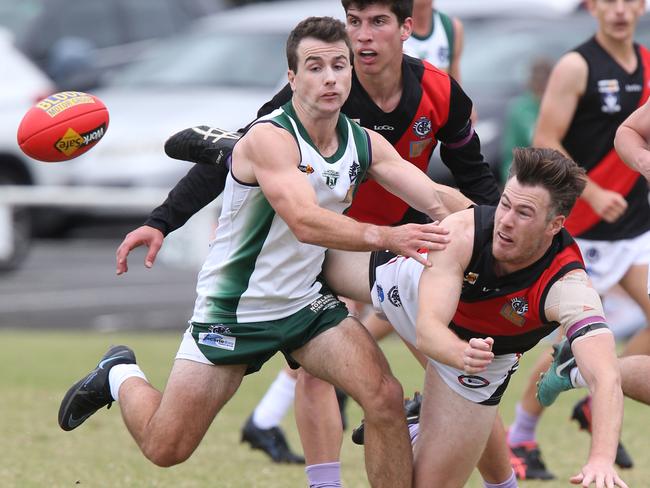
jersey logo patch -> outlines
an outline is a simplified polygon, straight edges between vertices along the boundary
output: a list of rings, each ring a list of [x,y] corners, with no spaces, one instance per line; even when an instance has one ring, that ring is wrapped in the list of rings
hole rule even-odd
[[[478,273],[472,272],[467,272],[464,277],[463,281],[466,282],[471,285],[474,285],[478,279],[479,275]]]
[[[388,298],[390,302],[393,306],[398,307],[398,308],[402,306],[397,286],[393,286],[389,291],[388,294]]]
[[[587,248],[584,254],[585,259],[590,262],[593,263],[597,262],[600,258],[600,254],[598,249],[596,248],[590,247],[588,248]]]
[[[354,192],[355,192],[358,180],[360,167],[359,163],[355,160],[350,167],[348,174],[350,181],[350,187],[342,203],[351,203],[353,198]]]
[[[474,375],[458,375],[458,381],[465,387],[473,389],[477,389],[487,387],[490,383],[488,380],[482,377]]]
[[[314,169],[311,165],[307,164],[301,163],[298,168],[300,171],[309,175],[313,173],[314,173]]]
[[[600,94],[602,103],[601,110],[604,113],[613,114],[621,111],[620,98],[620,87],[617,79],[612,79],[608,80],[598,80],[598,90]]]
[[[500,311],[500,315],[517,326],[522,328],[525,324],[527,320],[523,317],[529,308],[527,300],[523,297],[515,297],[504,304]]]
[[[416,158],[422,155],[432,142],[433,138],[429,138],[419,141],[413,141],[409,143],[409,158]]]
[[[338,305],[339,301],[331,294],[327,294],[320,297],[315,300],[311,303],[309,307],[311,312],[316,313],[334,308]]]
[[[377,285],[377,295],[380,302],[381,304],[384,301],[385,297],[383,289],[380,285]]]
[[[218,348],[227,350],[234,351],[236,343],[236,338],[219,334],[217,333],[209,332],[207,333],[199,333],[198,343],[206,346]]]
[[[438,62],[439,64],[444,66],[448,66],[450,62],[450,52],[449,47],[445,46],[442,46],[438,48],[437,57],[438,55]]]
[[[333,189],[336,185],[340,176],[339,172],[334,170],[327,170],[322,173],[324,178],[325,178],[325,182],[329,188]]]
[[[430,134],[432,130],[431,120],[426,116],[422,116],[416,120],[413,126],[413,131],[418,137],[423,138]]]

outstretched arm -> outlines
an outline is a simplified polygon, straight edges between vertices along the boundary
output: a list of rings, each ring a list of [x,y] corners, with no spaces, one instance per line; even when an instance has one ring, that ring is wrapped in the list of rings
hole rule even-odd
[[[270,204],[301,242],[337,249],[359,251],[389,249],[396,253],[412,257],[425,265],[426,261],[417,251],[420,247],[435,250],[445,247],[446,236],[440,236],[439,226],[432,224],[421,225],[411,224],[395,227],[385,227],[362,223],[348,217],[321,207],[318,202],[313,188],[305,175],[298,168],[300,156],[296,142],[287,131],[271,124],[259,124],[252,127],[234,149],[232,169],[233,175],[239,181],[252,184],[258,183]]]
[[[164,202],[152,211],[144,224],[127,235],[117,250],[117,275],[128,271],[127,258],[131,250],[145,244],[148,250],[145,260],[145,267],[152,267],[166,235],[182,226],[196,213],[220,195],[223,191],[229,169],[229,161],[236,139],[236,135],[244,133],[248,127],[241,129],[236,133],[211,128],[206,125],[195,128],[187,128],[171,136],[165,143],[165,151],[171,158],[197,163],[173,188]],[[291,97],[291,91],[288,83],[281,91],[259,109],[257,117],[265,115],[287,102]]]
[[[467,210],[453,215],[441,223],[450,229],[451,242],[445,250],[431,254],[432,267],[424,269],[420,279],[418,290],[418,314],[416,322],[417,349],[428,357],[471,374],[483,371],[494,357],[491,349],[493,342],[492,338],[478,339],[471,339],[469,343],[461,339],[448,327],[454,315],[460,298],[464,274],[464,270],[468,264],[472,254],[474,229],[473,222],[474,210]]]
[[[616,150],[625,163],[632,168],[640,172],[644,177],[650,181],[650,101],[646,101],[646,103],[631,114],[622,124],[617,130],[614,143]]]
[[[591,285],[584,270],[577,270],[569,273],[556,282],[549,292],[544,306],[547,320],[561,323],[570,342],[578,367],[590,390],[592,397],[592,442],[589,457],[579,474],[572,478],[572,482],[589,486],[592,482],[600,486],[601,480],[615,481],[618,486],[625,486],[618,476],[613,466],[619,437],[623,413],[623,397],[613,335],[604,322],[604,315],[600,298]]]

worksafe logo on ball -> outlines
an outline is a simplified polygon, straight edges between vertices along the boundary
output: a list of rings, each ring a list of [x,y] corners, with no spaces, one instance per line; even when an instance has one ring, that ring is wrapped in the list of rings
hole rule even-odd
[[[90,131],[81,134],[77,133],[73,128],[68,128],[64,135],[54,144],[55,149],[67,156],[71,155],[80,149],[97,142],[104,136],[106,127],[103,123],[102,125]]]

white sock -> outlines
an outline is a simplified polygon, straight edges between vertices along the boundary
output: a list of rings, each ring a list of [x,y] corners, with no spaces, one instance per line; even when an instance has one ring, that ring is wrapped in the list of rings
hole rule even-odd
[[[587,384],[580,372],[578,367],[576,365],[570,372],[570,378],[572,383],[574,387],[578,388],[581,387],[587,387]]]
[[[131,377],[139,377],[146,381],[148,380],[145,375],[137,364],[117,364],[110,369],[109,374],[109,382],[111,395],[115,401],[119,401],[119,389],[124,381]]]
[[[279,425],[294,401],[296,380],[282,370],[271,385],[253,413],[253,422],[259,429],[268,429]]]

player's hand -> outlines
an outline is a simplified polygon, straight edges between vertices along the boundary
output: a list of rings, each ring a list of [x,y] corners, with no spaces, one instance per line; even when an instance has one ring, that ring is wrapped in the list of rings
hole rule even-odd
[[[128,271],[128,267],[127,258],[130,251],[142,245],[148,246],[148,251],[146,255],[144,264],[146,268],[151,268],[155,261],[157,254],[161,247],[164,239],[162,232],[156,228],[144,225],[128,233],[118,248],[116,254],[116,274],[120,275]]]
[[[450,240],[448,235],[449,231],[439,225],[437,221],[429,224],[408,224],[390,228],[386,248],[397,254],[409,257],[414,259],[426,266],[431,266],[431,264],[419,251],[424,249],[431,251],[436,251],[445,249]]]
[[[484,371],[494,358],[494,354],[492,350],[494,339],[489,337],[483,339],[479,338],[472,338],[463,352],[463,369],[466,374],[475,374]]]
[[[584,487],[588,487],[594,485],[598,488],[612,488],[616,487],[623,488],[628,488],[627,484],[619,477],[614,468],[612,463],[604,460],[593,460],[591,458],[578,474],[570,478],[570,483]]]
[[[628,207],[628,203],[622,195],[613,191],[600,188],[588,201],[596,213],[608,223],[613,223],[621,217]]]

